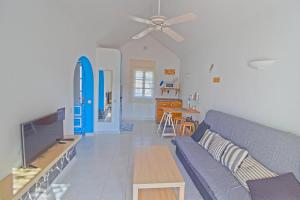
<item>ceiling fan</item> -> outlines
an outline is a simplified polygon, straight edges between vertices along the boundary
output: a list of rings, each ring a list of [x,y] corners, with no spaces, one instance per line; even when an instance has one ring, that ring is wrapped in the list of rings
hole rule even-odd
[[[145,36],[151,32],[154,31],[160,31],[166,34],[173,39],[178,42],[180,42],[184,41],[184,37],[177,33],[169,27],[176,24],[178,24],[194,20],[198,17],[193,13],[190,13],[172,18],[168,20],[165,16],[161,15],[161,2],[162,1],[158,0],[158,14],[147,19],[142,18],[133,16],[129,17],[133,20],[140,23],[147,24],[148,28],[139,33],[132,37],[132,39],[139,39]]]

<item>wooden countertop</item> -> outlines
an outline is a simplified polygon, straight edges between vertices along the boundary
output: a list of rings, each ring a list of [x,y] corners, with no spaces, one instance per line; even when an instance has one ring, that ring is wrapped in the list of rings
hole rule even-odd
[[[160,108],[164,111],[163,112],[175,113],[190,114],[200,114],[200,111],[194,109],[188,108],[174,108],[166,107],[162,107]]]
[[[21,189],[15,194],[14,195],[13,188],[13,175],[11,174],[4,178],[5,179],[0,180],[0,200],[17,200],[22,197],[22,195],[26,193],[35,183],[37,181],[55,164],[58,160],[74,146],[78,143],[81,137],[79,136],[74,136],[74,141],[67,141],[66,144],[56,144],[49,148],[46,152],[41,155],[33,162],[36,167],[40,168],[41,171],[36,175]]]
[[[156,101],[182,101],[182,99],[178,98],[155,98]]]

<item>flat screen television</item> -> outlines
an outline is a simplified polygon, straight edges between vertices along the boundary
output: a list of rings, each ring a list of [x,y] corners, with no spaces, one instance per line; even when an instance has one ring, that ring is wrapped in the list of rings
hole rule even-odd
[[[58,140],[63,139],[64,135],[63,121],[65,117],[65,109],[64,108],[57,110],[57,112],[48,115],[32,121],[21,124],[21,130],[22,152],[22,166],[25,168],[29,167],[32,162],[42,153],[44,152],[50,147],[55,144]]]

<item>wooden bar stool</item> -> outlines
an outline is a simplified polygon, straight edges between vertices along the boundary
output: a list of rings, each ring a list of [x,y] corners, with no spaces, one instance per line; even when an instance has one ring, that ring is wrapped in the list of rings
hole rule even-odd
[[[181,136],[184,136],[186,132],[186,129],[190,129],[189,130],[191,136],[192,134],[195,130],[195,126],[193,122],[183,122],[181,125]]]
[[[174,122],[176,130],[176,132],[178,132],[180,136],[181,132],[180,134],[181,130],[181,125],[184,121],[185,119],[182,117],[174,117]]]
[[[184,118],[182,117],[174,117],[174,120],[175,126],[180,125],[184,120]]]

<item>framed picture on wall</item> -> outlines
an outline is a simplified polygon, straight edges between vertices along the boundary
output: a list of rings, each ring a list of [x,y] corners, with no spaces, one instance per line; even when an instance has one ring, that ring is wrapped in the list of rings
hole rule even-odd
[[[176,74],[176,70],[175,69],[167,68],[169,69],[165,69],[164,72],[165,75],[175,75]]]

